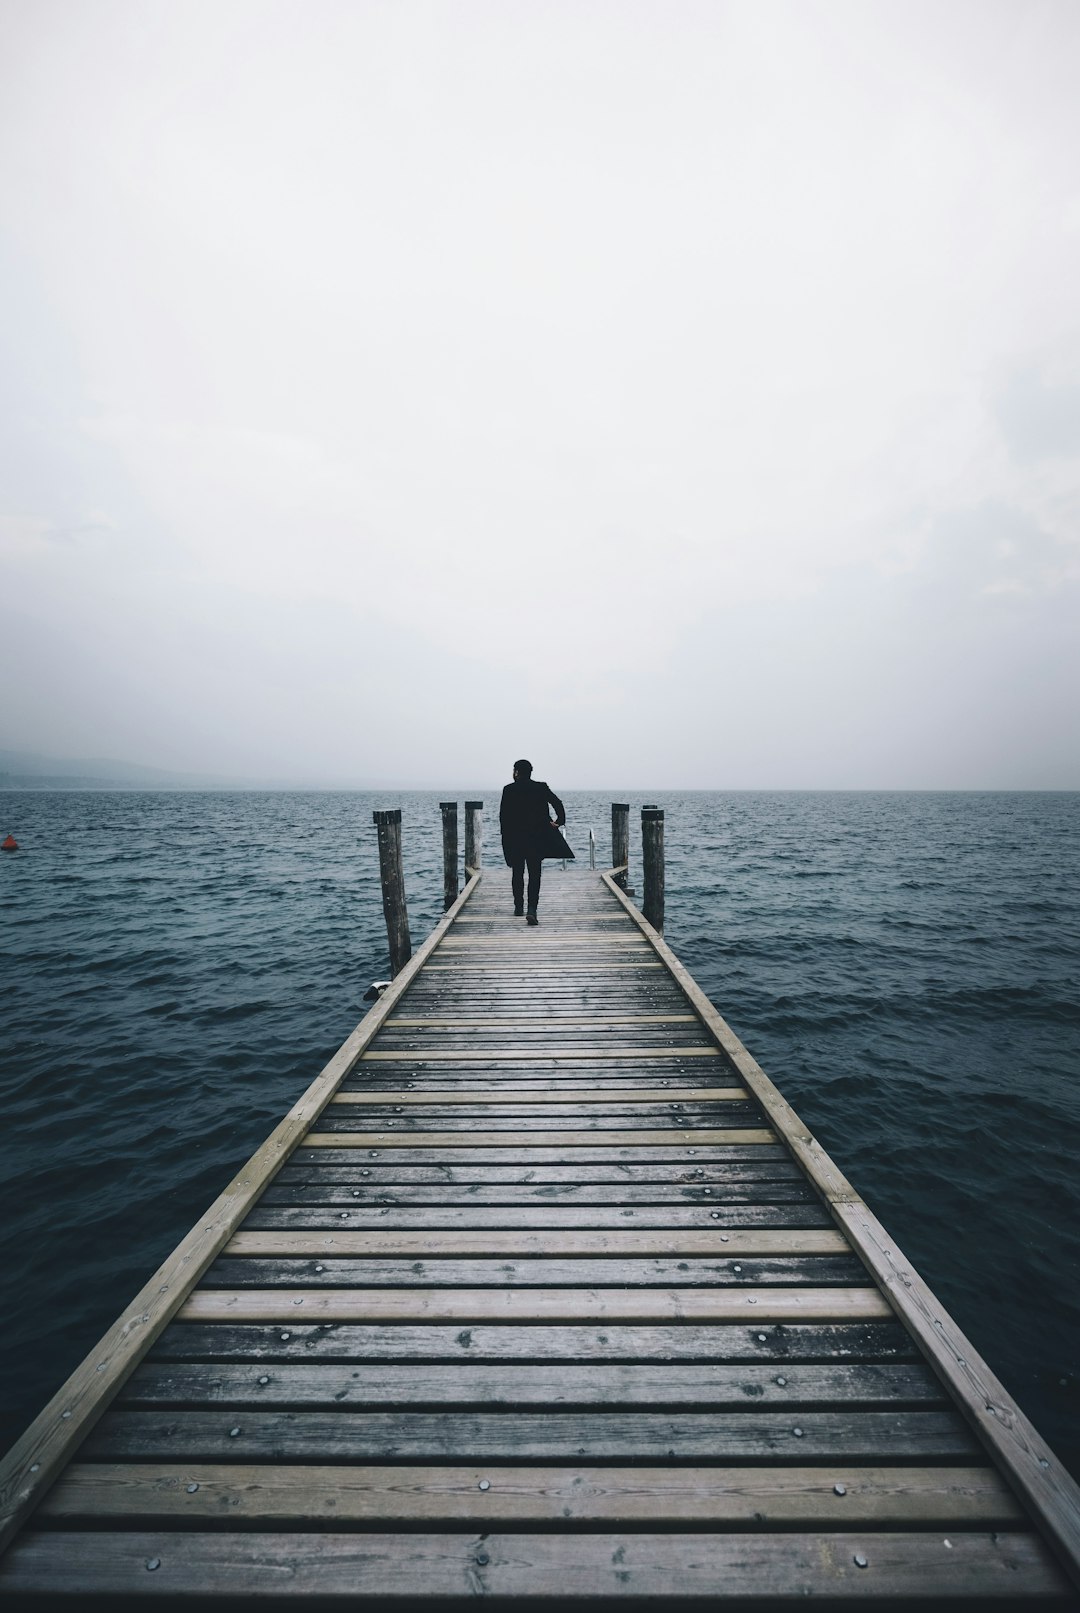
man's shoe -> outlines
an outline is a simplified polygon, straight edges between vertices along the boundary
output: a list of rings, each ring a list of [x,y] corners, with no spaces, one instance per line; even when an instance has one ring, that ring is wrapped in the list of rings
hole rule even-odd
[[[536,926],[538,923],[538,918],[535,909],[529,909],[526,915],[526,921],[529,926]]]
[[[518,917],[523,917],[525,914],[525,910],[523,905],[516,905],[513,910],[513,916]]]

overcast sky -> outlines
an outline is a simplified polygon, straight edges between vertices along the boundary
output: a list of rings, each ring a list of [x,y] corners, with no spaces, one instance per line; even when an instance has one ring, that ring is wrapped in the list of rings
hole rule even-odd
[[[0,0],[0,745],[239,775],[444,786],[499,781],[523,753],[558,787],[1080,787],[1080,6],[1073,0],[490,0]]]

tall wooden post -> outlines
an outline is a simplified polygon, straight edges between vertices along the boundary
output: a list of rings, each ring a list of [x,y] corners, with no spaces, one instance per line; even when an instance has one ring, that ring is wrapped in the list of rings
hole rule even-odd
[[[664,810],[656,807],[642,807],[642,848],[644,871],[644,897],[642,910],[646,919],[662,934],[664,925],[665,878],[664,857]]]
[[[614,875],[616,882],[625,890],[628,884],[628,873],[625,868],[629,860],[629,803],[612,803],[611,808],[612,840],[612,867],[624,867],[624,872]]]
[[[471,872],[482,867],[482,801],[465,801],[465,844],[464,857],[466,876],[470,876]]]
[[[406,903],[402,857],[401,824],[401,809],[374,811],[373,818],[377,829],[383,902],[389,945],[391,977],[396,977],[411,957],[411,942]]]
[[[457,898],[459,892],[458,871],[458,803],[454,802],[441,802],[444,872],[444,911],[449,909]]]

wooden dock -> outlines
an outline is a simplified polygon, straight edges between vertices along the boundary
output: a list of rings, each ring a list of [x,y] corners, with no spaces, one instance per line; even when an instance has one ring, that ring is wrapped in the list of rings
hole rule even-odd
[[[506,877],[475,875],[444,920],[286,1119],[154,1277],[2,1464],[0,1598],[29,1607],[66,1595],[131,1606],[233,1597],[310,1605],[466,1598],[723,1603],[735,1607],[799,1604],[1070,1606],[1080,1577],[1080,1505],[1077,1488],[860,1199],[609,874],[547,872],[538,930],[510,917]]]

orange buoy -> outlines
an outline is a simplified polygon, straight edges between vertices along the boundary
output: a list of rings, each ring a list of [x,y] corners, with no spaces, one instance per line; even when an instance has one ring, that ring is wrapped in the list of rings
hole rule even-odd
[[[13,852],[19,849],[18,844],[13,835],[9,834],[4,841],[0,845],[0,849]]]

